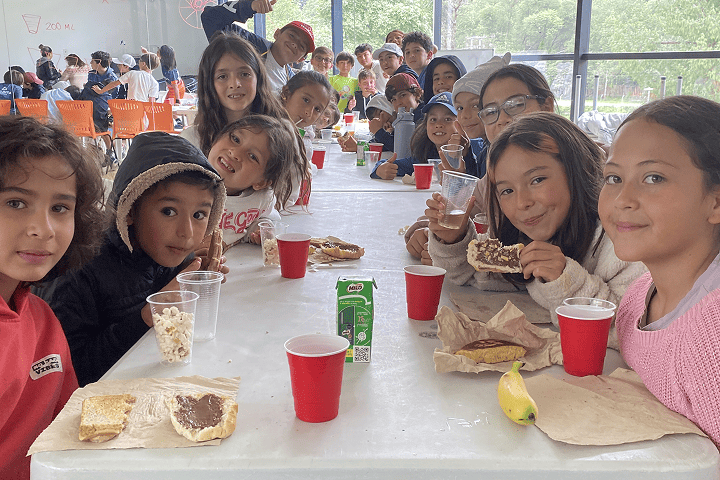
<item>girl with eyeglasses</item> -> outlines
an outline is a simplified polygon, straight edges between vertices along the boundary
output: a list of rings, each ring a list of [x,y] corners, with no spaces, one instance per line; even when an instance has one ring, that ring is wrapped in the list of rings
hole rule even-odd
[[[473,285],[482,290],[511,291],[525,288],[537,303],[548,310],[550,319],[557,325],[555,310],[565,298],[579,296],[606,299],[617,305],[628,286],[646,270],[643,264],[620,261],[615,254],[612,241],[605,235],[598,216],[598,198],[602,184],[602,167],[606,157],[600,148],[569,120],[550,112],[534,112],[518,118],[493,138],[487,161],[488,184],[486,197],[490,236],[497,238],[505,245],[520,243],[525,245],[520,252],[521,273],[501,275],[475,271],[467,260],[467,246],[475,236],[474,226],[469,222],[466,229],[451,230],[438,225],[444,210],[443,198],[436,192],[427,203],[430,232],[429,251],[433,264],[446,269],[448,278],[455,283]],[[613,327],[609,345],[617,349],[617,341]]]

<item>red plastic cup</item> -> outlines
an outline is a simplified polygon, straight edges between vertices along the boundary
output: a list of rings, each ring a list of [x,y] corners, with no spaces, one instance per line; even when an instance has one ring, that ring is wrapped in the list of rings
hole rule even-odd
[[[301,278],[305,276],[311,236],[306,234],[292,233],[286,233],[277,236],[278,250],[282,277],[290,279]]]
[[[475,226],[476,232],[479,234],[483,234],[487,232],[489,224],[488,223],[487,215],[483,213],[477,213],[473,218],[473,222]]]
[[[346,125],[352,124],[354,121],[354,115],[351,113],[345,113],[344,116],[344,121]]]
[[[443,283],[446,270],[439,267],[424,265],[413,265],[404,267],[406,284],[406,297],[407,301],[408,317],[415,320],[433,320],[437,313]]]
[[[312,163],[316,165],[318,169],[322,169],[324,165],[326,151],[325,147],[315,146],[313,152],[311,159]]]
[[[369,143],[369,147],[370,151],[374,151],[382,153],[383,147],[384,145],[381,143]]]
[[[303,180],[300,191],[300,196],[296,201],[295,205],[308,205],[311,192],[311,181],[307,181]]]
[[[414,164],[415,180],[416,185],[416,189],[429,189],[431,184],[434,170],[434,166],[431,164]]]
[[[294,337],[285,342],[285,347],[288,359],[291,379],[291,384],[296,415],[302,421],[315,423],[324,422],[334,419],[338,415],[343,373],[346,351],[349,347],[349,341],[345,338],[337,335],[319,334],[310,334]]]
[[[589,305],[563,305],[556,308],[559,324],[564,368],[567,373],[576,376],[601,375],[603,370],[609,332],[616,306],[610,302],[605,302],[613,307],[611,308]]]

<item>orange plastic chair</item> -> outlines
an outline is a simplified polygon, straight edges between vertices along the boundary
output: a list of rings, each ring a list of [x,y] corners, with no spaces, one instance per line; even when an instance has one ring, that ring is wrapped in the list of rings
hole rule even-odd
[[[0,116],[5,115],[9,115],[11,107],[11,100],[0,100]]]
[[[20,98],[15,100],[17,109],[21,115],[26,116],[33,117],[44,123],[48,121],[48,100]]]
[[[86,100],[59,100],[55,102],[62,116],[64,124],[79,137],[91,138],[95,141],[98,137],[111,135],[109,131],[101,132],[96,132],[93,120],[93,102]]]
[[[175,134],[174,126],[174,122],[172,114],[172,107],[169,103],[143,102],[145,114],[149,122],[146,131],[160,131],[168,133]]]
[[[143,103],[135,100],[119,99],[109,99],[108,104],[113,116],[112,131],[112,139],[129,139],[133,138],[144,131],[143,124],[144,114]]]

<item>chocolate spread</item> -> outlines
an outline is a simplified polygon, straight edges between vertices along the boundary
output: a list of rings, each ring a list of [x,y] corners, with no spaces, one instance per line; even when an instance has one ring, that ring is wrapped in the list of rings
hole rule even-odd
[[[352,244],[340,244],[333,242],[328,241],[322,244],[322,247],[330,249],[337,248],[348,251],[353,252],[357,252],[360,247],[356,245]]]
[[[507,267],[516,267],[520,266],[519,255],[519,251],[512,246],[503,246],[498,239],[488,239],[483,242],[479,243],[477,247],[477,260],[481,263],[487,265]]]
[[[198,400],[194,397],[177,395],[176,399],[179,406],[176,416],[178,422],[184,427],[190,429],[212,427],[219,424],[222,418],[223,412],[223,400],[215,394],[206,394]]]

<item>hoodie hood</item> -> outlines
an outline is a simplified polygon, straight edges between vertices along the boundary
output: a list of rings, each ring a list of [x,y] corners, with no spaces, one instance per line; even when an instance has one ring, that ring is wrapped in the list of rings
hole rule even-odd
[[[433,58],[426,68],[425,72],[424,85],[421,85],[424,92],[424,102],[427,103],[433,98],[433,73],[435,68],[442,63],[449,63],[455,67],[458,80],[468,72],[461,60],[456,55],[445,55],[443,56],[437,56]]]
[[[393,74],[393,76],[398,74],[401,73],[406,73],[412,75],[416,80],[419,78],[417,73],[408,66],[408,65],[404,63],[400,65],[400,66]]]
[[[219,223],[224,207],[226,191],[222,180],[199,149],[181,137],[161,132],[150,132],[136,136],[116,174],[109,200],[109,206],[116,209],[116,226],[122,240],[131,252],[133,251],[128,232],[127,217],[135,203],[147,189],[170,176],[181,172],[196,171],[204,173],[219,184],[215,191],[215,196],[207,226],[206,235],[212,232]]]

